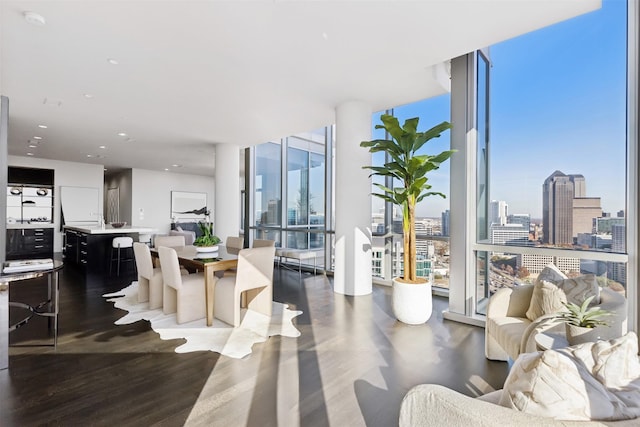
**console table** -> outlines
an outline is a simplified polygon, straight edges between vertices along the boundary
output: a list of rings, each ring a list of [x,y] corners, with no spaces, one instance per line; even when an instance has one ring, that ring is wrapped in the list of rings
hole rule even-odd
[[[50,321],[49,324],[53,323],[53,347],[57,346],[57,335],[59,304],[59,288],[58,273],[63,267],[63,263],[55,259],[53,268],[45,270],[30,271],[13,274],[0,274],[0,370],[8,368],[8,333],[27,323],[34,315],[48,317]],[[9,302],[9,288],[12,286],[17,286],[24,281],[45,276],[48,275],[48,296],[47,300],[42,302],[34,307],[25,303],[15,302]],[[29,310],[30,314],[13,325],[9,325],[9,305],[16,306]]]

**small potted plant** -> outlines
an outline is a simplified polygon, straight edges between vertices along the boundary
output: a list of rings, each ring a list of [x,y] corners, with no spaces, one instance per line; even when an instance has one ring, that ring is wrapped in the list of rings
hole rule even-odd
[[[213,224],[210,222],[206,222],[200,221],[198,224],[200,230],[202,234],[196,238],[193,244],[198,252],[209,252],[216,251],[221,240],[219,237],[213,234]]]
[[[589,342],[594,342],[600,339],[601,330],[597,327],[604,326],[609,326],[608,322],[604,319],[608,316],[613,315],[610,311],[602,309],[596,306],[590,308],[589,305],[595,296],[590,296],[584,300],[581,305],[573,303],[563,303],[568,311],[559,313],[557,317],[565,323],[567,340],[570,345],[574,345]]]

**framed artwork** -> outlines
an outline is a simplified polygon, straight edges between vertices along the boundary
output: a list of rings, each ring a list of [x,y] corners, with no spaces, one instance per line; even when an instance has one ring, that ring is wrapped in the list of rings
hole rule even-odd
[[[171,191],[171,216],[174,221],[189,219],[192,220],[204,220],[209,212],[207,205],[207,193]]]

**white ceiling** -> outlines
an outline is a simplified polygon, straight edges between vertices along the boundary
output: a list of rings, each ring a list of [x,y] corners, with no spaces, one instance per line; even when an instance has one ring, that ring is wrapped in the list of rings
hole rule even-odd
[[[10,98],[9,155],[25,156],[28,151],[42,158],[102,164],[109,168],[171,169],[181,173],[213,175],[215,143],[227,143],[248,146],[334,123],[335,106],[350,100],[364,100],[376,111],[444,93],[433,71],[446,60],[600,7],[600,0],[262,1],[15,1],[1,0],[0,5],[0,91]],[[43,27],[27,23],[22,12],[35,11],[47,20]],[[27,148],[35,135],[43,138],[37,148]],[[111,65],[107,58],[117,59],[119,65]]]

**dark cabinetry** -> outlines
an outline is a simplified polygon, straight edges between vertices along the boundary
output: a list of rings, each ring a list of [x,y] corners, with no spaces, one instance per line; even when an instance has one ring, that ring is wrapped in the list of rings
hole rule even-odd
[[[8,183],[6,193],[6,214],[7,222],[6,245],[6,260],[26,259],[49,258],[53,257],[54,221],[54,171],[49,169],[42,169],[18,167],[8,167]]]
[[[13,228],[7,230],[6,260],[26,259],[51,257],[53,253],[53,228]]]

